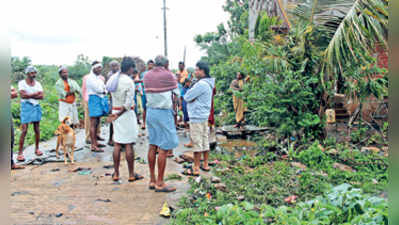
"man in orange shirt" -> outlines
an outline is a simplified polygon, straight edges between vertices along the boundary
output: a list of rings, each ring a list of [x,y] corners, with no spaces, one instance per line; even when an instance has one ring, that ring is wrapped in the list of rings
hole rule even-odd
[[[186,69],[185,71],[185,63],[182,61],[180,61],[178,67],[179,67],[179,71],[177,73],[179,76],[179,83],[183,85],[185,84],[183,84],[186,78],[188,78],[188,73]]]
[[[72,123],[72,128],[76,128],[79,123],[78,113],[76,103],[76,94],[81,94],[81,90],[77,82],[73,80],[68,78],[68,70],[65,66],[61,66],[58,71],[61,79],[56,82],[56,89],[58,93],[59,97],[59,122],[63,121],[65,117],[70,116]]]

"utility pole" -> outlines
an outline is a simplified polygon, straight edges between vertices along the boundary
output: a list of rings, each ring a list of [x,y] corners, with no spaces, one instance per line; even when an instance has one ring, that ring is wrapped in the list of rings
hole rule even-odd
[[[166,4],[166,0],[163,0],[163,6],[162,10],[163,8],[164,18],[164,54],[166,58],[168,56],[167,45],[167,30],[166,13],[166,9],[167,11]]]
[[[186,56],[186,45],[184,48],[183,61],[185,64]]]

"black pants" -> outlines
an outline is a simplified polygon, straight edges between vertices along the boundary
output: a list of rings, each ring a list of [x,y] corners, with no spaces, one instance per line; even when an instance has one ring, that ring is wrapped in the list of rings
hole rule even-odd
[[[13,157],[13,153],[14,139],[14,130],[13,123],[11,120],[11,151],[10,149],[11,155],[11,166],[14,165]]]

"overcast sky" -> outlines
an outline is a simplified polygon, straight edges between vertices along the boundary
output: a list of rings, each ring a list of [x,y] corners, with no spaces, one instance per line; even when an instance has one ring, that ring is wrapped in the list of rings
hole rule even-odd
[[[7,16],[11,19],[9,24],[11,51],[12,56],[29,56],[34,64],[72,64],[79,53],[89,56],[90,60],[101,60],[103,56],[122,56],[126,55],[139,56],[145,61],[159,54],[163,54],[163,15],[162,8],[163,0],[115,0],[111,1],[67,0],[15,0],[9,2],[10,11],[14,14]],[[226,23],[228,16],[222,9],[225,0],[166,0],[167,5],[168,41],[168,55],[170,60],[171,68],[177,68],[177,62],[183,59],[184,46],[187,46],[186,66],[194,66],[195,63],[203,54],[193,40],[195,35],[217,30],[216,26],[221,23]]]

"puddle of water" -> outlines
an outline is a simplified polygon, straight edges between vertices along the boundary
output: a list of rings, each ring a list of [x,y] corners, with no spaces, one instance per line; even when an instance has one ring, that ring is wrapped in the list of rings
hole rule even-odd
[[[250,156],[255,156],[256,152],[256,148],[257,144],[254,142],[246,140],[240,139],[228,139],[227,141],[223,143],[219,143],[218,145],[222,150],[222,152],[226,152],[229,154],[234,154],[234,156],[238,158],[244,155],[244,153],[249,153]]]

